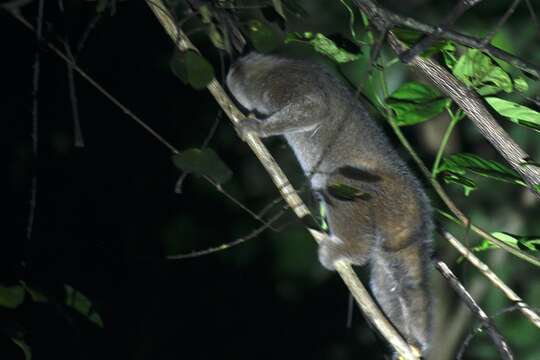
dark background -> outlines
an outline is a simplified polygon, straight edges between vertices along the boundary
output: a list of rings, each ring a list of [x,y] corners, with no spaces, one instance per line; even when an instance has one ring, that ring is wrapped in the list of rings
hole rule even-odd
[[[187,260],[167,261],[165,255],[209,248],[249,234],[261,225],[202,178],[188,176],[181,195],[173,193],[180,172],[171,161],[169,151],[76,74],[76,87],[85,148],[73,147],[73,126],[65,63],[42,45],[39,96],[39,155],[34,161],[31,147],[32,69],[36,48],[35,35],[6,13],[0,12],[2,47],[0,62],[1,136],[6,145],[4,216],[5,224],[0,235],[0,283],[8,285],[24,281],[47,295],[51,301],[37,304],[28,298],[17,310],[0,309],[0,359],[24,359],[21,350],[9,339],[20,333],[32,349],[33,359],[251,359],[378,359],[385,344],[378,342],[356,310],[352,328],[346,328],[348,293],[337,277],[318,266],[315,244],[291,215],[279,223],[287,227],[280,233],[268,232],[242,245],[219,253]],[[144,1],[119,2],[116,14],[103,16],[76,62],[109,92],[180,150],[200,146],[217,116],[218,107],[206,91],[197,91],[182,83],[170,72],[169,61],[174,51],[171,42]],[[252,209],[260,210],[278,194],[246,145],[239,141],[227,119],[223,118],[210,144],[235,173],[224,188]],[[74,45],[95,13],[95,2],[66,1],[66,13],[59,12],[56,2],[45,2],[45,35],[49,40],[67,33]],[[491,189],[501,189],[499,199],[488,192],[472,200],[459,195],[461,204],[479,213],[478,222],[489,223],[493,206],[523,198],[522,190],[491,183]],[[105,327],[100,328],[62,302],[65,283],[86,295],[102,318]],[[405,12],[435,23],[453,3],[449,1],[410,1]],[[283,141],[272,139],[267,142],[278,160],[292,175],[297,184],[301,183],[300,173]],[[31,238],[26,238],[32,174],[38,176],[36,215]],[[503,1],[495,1],[499,6],[486,7],[470,16],[495,22],[508,5]],[[462,148],[495,153],[475,136],[463,135]],[[218,69],[216,52],[198,31],[193,39]],[[427,161],[435,157],[416,130],[406,131]],[[22,12],[29,19],[36,18],[34,4]],[[517,260],[519,268],[538,273],[534,268]],[[538,331],[530,328],[526,336],[538,340]],[[489,358],[490,349],[469,358]],[[523,216],[529,218],[538,212],[538,205]],[[509,205],[516,217],[521,217],[516,206]],[[386,2],[397,11],[400,4]],[[538,306],[538,298],[526,298]],[[526,282],[517,289],[529,288]]]

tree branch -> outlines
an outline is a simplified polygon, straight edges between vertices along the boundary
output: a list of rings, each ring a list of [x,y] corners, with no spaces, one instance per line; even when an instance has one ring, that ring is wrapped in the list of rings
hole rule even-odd
[[[449,232],[445,230],[439,230],[440,234],[453,246],[474,266],[494,285],[501,290],[508,299],[515,303],[515,306],[536,326],[540,328],[540,316],[530,308],[530,306],[524,302],[522,298],[520,297],[510,288],[490,269],[488,265],[483,262],[468,249]]]

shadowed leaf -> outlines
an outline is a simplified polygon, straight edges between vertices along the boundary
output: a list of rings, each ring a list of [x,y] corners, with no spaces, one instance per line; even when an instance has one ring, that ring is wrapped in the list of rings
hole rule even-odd
[[[1,306],[13,309],[18,307],[24,301],[25,293],[24,289],[21,285],[9,286],[0,286],[0,306]]]
[[[248,35],[254,47],[258,52],[263,53],[268,53],[274,50],[278,47],[280,42],[276,33],[265,23],[258,20],[250,20],[248,26]]]
[[[214,71],[212,66],[208,61],[195,51],[176,52],[171,60],[170,65],[173,72],[183,83],[191,85],[194,88],[198,90],[204,89],[214,77]]]
[[[102,320],[100,316],[95,310],[91,301],[83,294],[66,284],[64,286],[66,294],[65,299],[65,305],[69,306],[84,316],[90,321],[102,328],[103,324]]]
[[[219,157],[215,152],[215,151],[209,148],[199,149],[194,148],[182,152],[178,154],[173,155],[172,159],[175,165],[180,169],[213,179],[216,183],[221,184],[227,181],[232,176],[232,172],[229,168]]]
[[[498,180],[518,184],[526,187],[526,185],[517,172],[503,164],[495,161],[484,159],[476,155],[467,153],[458,153],[444,158],[436,173],[447,171],[456,174],[464,175],[468,172]]]

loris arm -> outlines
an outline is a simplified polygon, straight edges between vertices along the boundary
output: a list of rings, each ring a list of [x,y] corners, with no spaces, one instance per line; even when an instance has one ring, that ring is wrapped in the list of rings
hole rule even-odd
[[[318,125],[322,122],[327,110],[327,105],[324,101],[324,97],[320,92],[315,92],[292,99],[285,106],[265,119],[259,119],[251,117],[239,123],[238,130],[242,138],[246,138],[247,134],[251,133],[260,137],[265,137],[277,135],[282,135],[290,133],[310,131],[316,129]]]

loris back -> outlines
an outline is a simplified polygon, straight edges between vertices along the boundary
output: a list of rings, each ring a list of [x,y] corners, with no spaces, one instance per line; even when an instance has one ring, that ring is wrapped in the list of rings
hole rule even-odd
[[[353,92],[323,66],[307,61],[251,53],[236,62],[227,75],[227,85],[239,103],[258,118],[242,121],[239,127],[241,134],[253,133],[261,137],[283,135],[294,152],[313,188],[325,205],[330,232],[328,240],[321,243],[319,249],[319,259],[326,268],[333,269],[335,260],[345,259],[356,265],[370,264],[371,272],[371,287],[378,302],[388,317],[409,342],[425,352],[430,342],[431,306],[427,272],[432,226],[430,205],[420,184],[394,150],[379,125],[372,120]],[[358,190],[358,197],[342,197],[331,189],[341,185]]]

